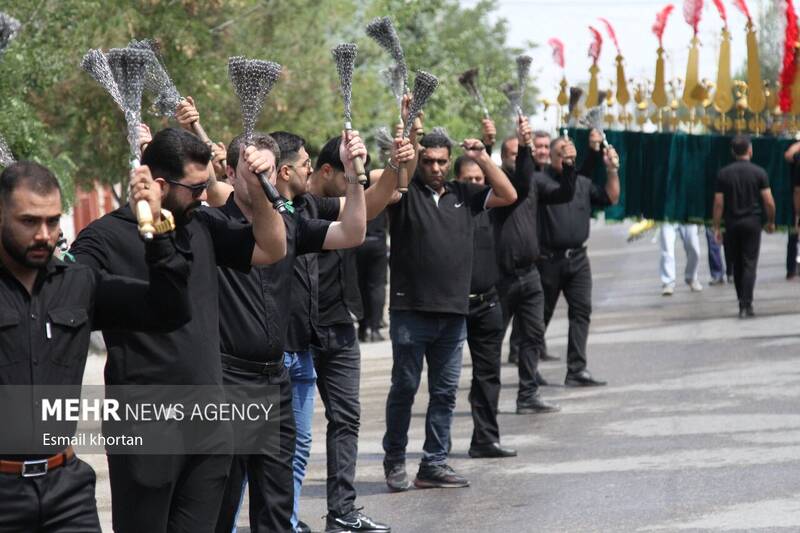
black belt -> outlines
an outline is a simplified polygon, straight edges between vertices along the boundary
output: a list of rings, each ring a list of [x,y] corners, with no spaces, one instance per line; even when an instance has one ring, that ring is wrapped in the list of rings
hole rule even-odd
[[[472,294],[469,294],[469,299],[470,303],[483,303],[488,301],[492,301],[497,295],[497,291],[495,287],[493,287],[485,292],[480,294],[476,293]]]
[[[541,253],[541,257],[545,259],[560,259],[564,258],[568,259],[578,255],[586,251],[586,245],[576,248],[550,249],[542,249]]]
[[[284,363],[282,358],[276,361],[258,362],[239,358],[223,353],[221,356],[222,363],[238,369],[245,370],[262,374],[273,375],[278,374],[284,366]]]

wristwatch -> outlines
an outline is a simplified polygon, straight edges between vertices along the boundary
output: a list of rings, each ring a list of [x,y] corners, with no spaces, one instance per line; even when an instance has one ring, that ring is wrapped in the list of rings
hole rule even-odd
[[[349,176],[345,174],[345,179],[348,185],[349,184],[357,184],[359,183],[358,176]]]
[[[176,227],[174,222],[174,218],[171,212],[165,209],[161,209],[161,219],[158,223],[154,224],[154,234],[159,235],[167,233],[174,231]]]

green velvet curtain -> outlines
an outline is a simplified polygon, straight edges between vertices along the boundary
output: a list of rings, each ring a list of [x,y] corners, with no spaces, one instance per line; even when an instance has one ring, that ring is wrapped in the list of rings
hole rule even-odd
[[[619,204],[604,210],[608,220],[620,220],[631,217],[640,217],[659,221],[702,222],[711,220],[715,180],[719,169],[732,161],[730,146],[732,136],[710,135],[691,135],[683,133],[645,133],[629,131],[606,131],[607,138],[620,155],[620,170],[621,192]],[[783,159],[783,154],[793,140],[770,137],[753,137],[753,162],[767,171],[776,205],[776,223],[781,226],[792,225],[792,191],[791,168]],[[588,129],[570,129],[570,135],[578,148],[579,164],[588,144]],[[591,178],[600,185],[605,183],[605,169],[601,166]]]

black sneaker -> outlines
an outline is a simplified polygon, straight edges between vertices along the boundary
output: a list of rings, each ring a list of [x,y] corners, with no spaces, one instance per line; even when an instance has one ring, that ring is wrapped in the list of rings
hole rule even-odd
[[[460,488],[469,486],[469,482],[465,477],[458,475],[448,464],[432,465],[421,464],[414,482],[415,487],[422,489],[427,488]]]
[[[405,463],[388,463],[384,460],[384,470],[386,482],[387,485],[392,492],[398,492],[407,491],[410,487],[410,483],[406,472]]]
[[[326,524],[325,533],[332,533],[357,532],[366,532],[379,533],[390,532],[391,528],[388,525],[376,522],[372,519],[361,512],[362,508],[358,508],[343,516],[337,517],[329,513],[326,517]]]

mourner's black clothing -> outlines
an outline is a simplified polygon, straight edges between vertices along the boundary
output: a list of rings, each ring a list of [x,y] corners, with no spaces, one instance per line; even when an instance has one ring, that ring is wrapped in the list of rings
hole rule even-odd
[[[292,458],[294,454],[295,428],[292,407],[292,394],[288,371],[283,362],[283,352],[289,320],[286,310],[293,297],[292,292],[295,258],[299,255],[321,251],[331,222],[285,213],[283,217],[286,231],[287,247],[286,256],[274,265],[254,267],[247,273],[219,266],[220,331],[223,377],[226,386],[255,385],[274,386],[280,389],[279,423],[280,427],[279,449],[276,454],[236,455],[233,459],[217,524],[217,531],[226,533],[232,530],[239,505],[244,479],[248,479],[250,496],[250,523],[252,532],[290,531],[293,497]],[[249,223],[231,195],[227,202],[217,211],[229,221],[242,224]],[[254,363],[269,363],[259,370]]]
[[[720,170],[714,192],[723,194],[724,202],[724,214],[726,238],[726,257],[730,254],[738,300],[741,308],[752,306],[761,236],[761,226],[763,210],[761,195],[762,191],[769,188],[768,176],[762,168],[748,161],[736,161]]]
[[[252,268],[248,273],[225,267],[219,267],[220,351],[242,359],[260,362],[282,361],[289,321],[288,307],[296,296],[292,294],[295,258],[308,253],[321,251],[330,222],[285,214],[283,218],[287,237],[287,256],[273,265]],[[224,206],[217,210],[230,222],[246,225],[248,222],[237,205],[232,194]]]
[[[737,161],[728,165],[720,170],[716,182],[715,192],[724,194],[724,208],[723,217],[727,226],[729,222],[735,222],[747,218],[755,218],[760,220],[763,212],[761,194],[762,190],[769,188],[769,180],[765,170],[749,161]]]
[[[191,316],[187,286],[190,258],[175,251],[171,236],[157,236],[140,251],[150,282],[110,275],[87,267],[53,258],[40,270],[30,293],[9,270],[0,264],[0,385],[73,385],[80,388],[88,350],[90,333],[93,329],[108,328],[166,331],[184,325]],[[20,474],[0,473],[0,532],[39,531],[100,531],[94,492],[95,476],[93,469],[72,455],[63,465],[33,477],[24,477]],[[42,447],[42,439],[35,405],[17,404],[0,406],[0,411],[13,407],[14,416],[4,413],[5,426],[0,441],[6,450],[17,448],[18,441],[5,442],[14,436],[33,435],[31,454],[0,456],[2,460],[21,461],[39,460],[63,452],[63,448],[49,449]],[[14,429],[17,419],[30,426]],[[69,433],[74,432],[76,423],[67,423]]]
[[[150,282],[118,276],[112,276],[80,264],[66,263],[53,257],[40,272],[31,293],[5,268],[0,264],[0,385],[56,385],[81,383],[88,349],[90,331],[100,329],[168,331],[186,323],[191,316],[187,283],[189,264],[186,256],[176,253],[169,236],[156,237],[147,247],[141,243],[141,261]]]
[[[388,249],[386,239],[387,214],[384,210],[375,219],[368,221],[365,242],[356,250],[360,293],[362,298],[363,318],[360,323],[360,327],[366,331],[365,327],[376,332],[381,329],[386,297],[386,292],[388,261]]]
[[[319,318],[319,275],[317,254],[307,254],[302,256],[298,256],[294,266],[295,274],[292,284],[292,300],[289,326],[286,343],[283,349],[287,352],[307,351],[311,345],[319,336],[318,328]],[[336,221],[339,215],[340,203],[339,198],[328,198],[320,197],[310,194],[304,194],[293,199],[293,203],[298,216],[313,219]]]
[[[440,197],[424,184],[420,177],[416,176],[411,182],[408,191],[399,202],[387,208],[390,218],[392,249],[398,251],[390,256],[390,309],[394,310],[459,314],[468,315],[468,299],[471,277],[470,267],[473,253],[473,215],[484,209],[490,188],[448,180],[444,185],[445,191]]]
[[[467,319],[467,340],[472,361],[472,379],[469,397],[474,426],[471,447],[485,445],[499,442],[499,429],[497,418],[500,388],[501,349],[504,335],[502,311],[495,285],[499,279],[493,229],[488,211],[484,211],[475,216],[474,243],[469,313]]]
[[[109,352],[105,370],[106,384],[158,384],[209,385],[221,383],[221,366],[219,356],[219,313],[217,264],[231,267],[245,272],[249,270],[255,242],[250,225],[235,224],[230,225],[220,217],[211,215],[211,210],[201,209],[189,224],[177,227],[174,240],[179,251],[192,254],[193,259],[189,282],[189,294],[193,319],[182,327],[166,334],[128,332],[109,328],[102,331]],[[80,233],[70,250],[79,262],[107,272],[139,279],[147,279],[148,273],[144,258],[144,244],[139,236],[136,219],[131,209],[125,206],[93,222]]]
[[[108,384],[222,385],[222,374],[220,356],[218,281],[217,265],[225,266],[245,272],[249,272],[255,241],[251,226],[228,221],[214,209],[198,209],[191,222],[176,229],[175,240],[178,250],[192,255],[193,259],[188,287],[193,320],[173,332],[160,334],[130,333],[108,328],[103,332],[108,351],[105,375]],[[229,424],[221,424],[204,436],[210,447],[215,444],[221,455],[141,455],[109,456],[113,519],[115,533],[191,531],[195,532],[212,531],[218,514],[231,459],[223,450],[230,450],[232,437]],[[129,206],[125,206],[93,222],[80,233],[72,248],[77,260],[108,272],[145,280],[148,275],[135,217]]]
[[[537,264],[540,274],[544,291],[545,307],[544,311],[545,327],[549,324],[559,297],[563,291],[568,304],[569,328],[568,332],[567,363],[569,372],[575,374],[586,369],[586,352],[591,312],[591,301],[592,281],[590,264],[585,245],[588,239],[592,210],[607,207],[612,204],[604,188],[597,186],[586,176],[577,176],[574,198],[568,203],[544,206],[541,212],[541,232],[542,254]]]
[[[547,251],[573,249],[578,249],[584,246],[589,237],[592,211],[610,206],[611,202],[604,188],[598,186],[585,176],[579,175],[575,181],[575,192],[572,200],[568,202],[559,204],[542,206],[540,220],[540,243],[542,250],[542,255],[547,255]]]
[[[539,393],[536,378],[539,356],[544,340],[544,324],[543,293],[539,275],[535,263],[540,254],[538,230],[539,204],[563,203],[572,200],[575,188],[575,171],[573,166],[564,166],[564,170],[555,181],[548,172],[535,172],[535,165],[530,149],[521,146],[516,159],[513,183],[518,195],[517,201],[510,206],[491,210],[497,238],[496,242],[501,279],[497,285],[500,296],[503,314],[504,332],[512,318],[516,315],[519,328],[519,388],[517,402],[524,404]]]

